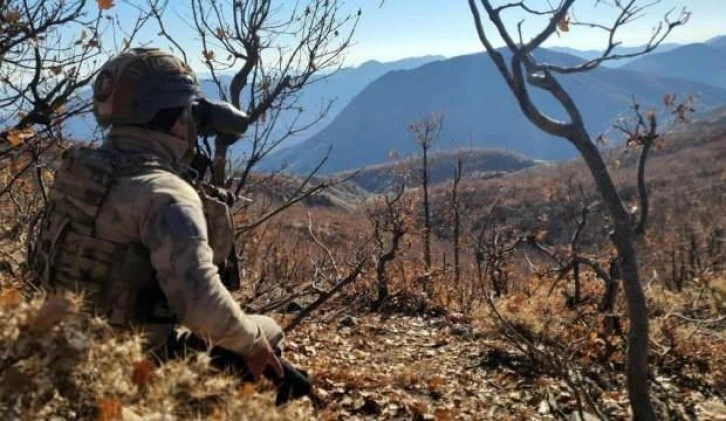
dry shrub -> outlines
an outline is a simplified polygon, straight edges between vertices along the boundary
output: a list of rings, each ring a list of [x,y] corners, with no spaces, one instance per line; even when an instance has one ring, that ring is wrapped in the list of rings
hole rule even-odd
[[[583,406],[587,411],[586,398],[606,412],[613,393],[619,393],[625,361],[627,321],[623,320],[622,332],[609,329],[606,321],[609,315],[598,311],[597,304],[603,291],[602,285],[589,279],[583,285],[583,302],[575,307],[567,306],[563,296],[565,285],[550,289],[553,279],[530,278],[528,287],[491,301],[490,311],[476,320],[489,338],[507,338],[508,347],[493,346],[489,356],[494,367],[506,366],[523,376],[552,376],[566,382],[570,391],[583,397]],[[722,399],[726,376],[726,343],[723,339],[726,326],[721,297],[713,287],[724,282],[723,273],[690,285],[677,293],[658,281],[646,285],[645,291],[648,302],[651,336],[650,340],[651,372],[654,380],[652,390],[655,398],[669,407],[672,419],[685,419],[707,409],[707,401]],[[621,317],[626,310],[621,296],[611,314]],[[588,279],[593,274],[583,273]]]
[[[195,419],[199,418],[273,420],[313,418],[309,405],[303,402],[291,404],[279,410],[274,407],[273,393],[256,393],[255,389],[211,368],[207,354],[201,353],[157,367],[148,360],[143,351],[143,340],[139,334],[114,332],[102,319],[91,317],[81,310],[82,299],[72,295],[37,297],[27,300],[15,288],[5,288],[0,291],[0,417],[4,419],[82,419],[95,418],[101,420],[124,419]]]

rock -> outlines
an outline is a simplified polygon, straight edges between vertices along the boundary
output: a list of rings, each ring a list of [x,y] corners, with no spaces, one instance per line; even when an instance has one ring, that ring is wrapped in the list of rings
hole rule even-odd
[[[453,324],[450,329],[450,330],[453,335],[462,336],[473,336],[474,331],[473,326],[472,326],[468,324],[462,324],[456,323],[458,324]]]
[[[449,323],[453,325],[458,324],[469,324],[471,319],[462,313],[458,312],[454,312],[446,315],[446,319]]]
[[[357,325],[358,324],[358,320],[354,317],[349,315],[342,317],[339,322],[339,325],[345,327],[352,327]]]
[[[444,317],[436,317],[438,318],[433,318],[429,321],[429,325],[435,327],[440,327],[445,326],[449,324],[448,320]]]
[[[287,304],[283,310],[283,312],[288,313],[296,313],[302,310],[304,308],[296,302],[292,301]]]

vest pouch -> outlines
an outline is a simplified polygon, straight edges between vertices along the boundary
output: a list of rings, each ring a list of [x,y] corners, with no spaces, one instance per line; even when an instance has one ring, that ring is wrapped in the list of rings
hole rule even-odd
[[[223,263],[227,258],[234,244],[234,227],[231,214],[228,205],[219,199],[202,192],[200,195],[202,201],[208,229],[208,240],[213,252],[213,263],[218,264]]]
[[[208,241],[213,251],[213,262],[217,265],[221,281],[229,291],[237,291],[240,287],[240,280],[236,252],[234,246],[234,222],[228,204],[231,200],[231,196],[226,191],[205,185],[200,194],[202,200],[208,231]]]
[[[233,247],[226,261],[218,265],[219,273],[223,284],[229,291],[233,292],[239,290],[241,285],[241,282],[236,252],[235,248]]]
[[[110,272],[120,246],[115,243],[80,234],[72,229],[68,229],[64,233],[60,242],[55,248],[52,256],[53,262],[53,270],[50,276],[50,284],[57,290],[67,290],[86,293],[88,301],[92,303],[98,311],[103,312],[108,288],[107,278]]]

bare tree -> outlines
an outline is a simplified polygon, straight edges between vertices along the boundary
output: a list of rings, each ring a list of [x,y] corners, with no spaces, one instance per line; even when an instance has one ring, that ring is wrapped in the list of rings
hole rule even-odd
[[[16,150],[39,130],[43,135],[62,138],[61,124],[66,118],[90,110],[90,103],[77,98],[78,91],[89,84],[104,61],[119,50],[118,45],[105,46],[101,41],[107,31],[119,31],[126,36],[126,41],[121,48],[125,48],[151,16],[147,13],[140,12],[139,17],[126,28],[119,27],[117,21],[100,6],[96,13],[89,13],[86,0],[61,1],[56,2],[19,0],[0,1],[0,80],[2,84],[0,91],[0,138],[9,149]]]
[[[13,204],[14,226],[6,233],[15,238],[31,226],[38,209],[45,201],[44,181],[49,177],[48,165],[66,144],[63,123],[70,118],[90,111],[90,100],[80,92],[88,86],[103,63],[132,41],[149,18],[149,14],[140,10],[137,19],[122,23],[114,15],[110,2],[94,2],[83,0],[49,1],[34,0],[0,0],[0,169],[9,176],[0,182],[0,196]],[[16,200],[20,193],[16,187],[28,185],[28,181],[34,181],[33,193],[40,191],[39,200]],[[121,46],[113,42],[117,34],[124,34],[127,42]]]
[[[392,197],[383,196],[384,207],[377,206],[368,213],[368,218],[373,226],[373,241],[376,247],[375,263],[377,296],[371,305],[372,310],[379,310],[388,298],[390,293],[386,271],[387,265],[396,258],[400,250],[401,242],[407,230],[400,203],[405,189],[405,185],[402,181],[400,186]],[[388,234],[388,240],[384,239],[384,234]]]
[[[648,374],[648,317],[644,293],[640,284],[635,246],[636,228],[615,186],[597,146],[586,129],[583,118],[574,100],[556,78],[554,74],[569,74],[591,70],[606,61],[641,55],[656,48],[674,28],[688,21],[689,13],[683,9],[674,21],[667,15],[658,25],[641,51],[629,54],[618,54],[616,48],[620,43],[615,38],[622,27],[643,16],[658,0],[645,2],[617,0],[609,3],[618,13],[610,26],[595,22],[579,21],[571,16],[570,9],[576,0],[561,0],[558,6],[543,10],[535,10],[523,1],[508,3],[494,8],[490,0],[479,0],[486,14],[506,46],[505,51],[512,55],[508,65],[502,51],[495,49],[482,20],[479,6],[475,0],[468,0],[479,38],[527,118],[539,128],[549,134],[566,139],[576,147],[589,169],[613,223],[611,239],[617,251],[626,297],[630,327],[628,338],[627,365],[626,369],[627,387],[634,418],[638,420],[655,420],[656,416],[650,399]],[[567,31],[572,24],[603,32],[607,39],[607,45],[600,56],[577,65],[568,67],[538,61],[532,53],[558,30]],[[512,10],[548,18],[545,27],[525,43],[521,21],[517,28],[517,40],[508,28],[502,14]],[[547,92],[564,107],[569,121],[558,121],[548,116],[532,102],[530,88],[540,89]]]
[[[427,275],[431,270],[431,245],[430,240],[431,232],[431,228],[429,194],[429,154],[434,142],[438,139],[442,128],[443,120],[443,114],[433,113],[428,116],[410,123],[409,129],[413,136],[413,140],[420,148],[422,156],[421,168],[418,179],[423,191],[423,214],[424,222],[423,235],[424,257],[424,268]]]
[[[494,296],[499,297],[507,293],[509,289],[509,273],[507,266],[511,257],[517,250],[519,246],[523,241],[522,237],[513,234],[510,229],[502,228],[498,228],[490,221],[488,221],[480,230],[477,236],[471,235],[474,245],[475,259],[480,286],[485,285],[486,280],[490,280],[494,291]],[[487,296],[488,292],[484,291]]]
[[[199,39],[198,52],[184,51],[179,35],[167,32],[163,21],[169,0],[149,8],[157,19],[161,34],[187,60],[200,55],[220,98],[249,114],[249,119],[239,138],[231,135],[217,136],[212,147],[205,137],[203,144],[203,175],[214,184],[231,189],[236,196],[250,194],[256,187],[279,183],[297,183],[282,202],[264,211],[260,217],[237,229],[238,238],[293,205],[327,188],[344,181],[321,178],[316,175],[327,160],[327,153],[308,174],[300,178],[283,175],[282,169],[263,176],[253,174],[257,164],[290,137],[311,127],[325,116],[332,103],[322,104],[316,115],[306,120],[302,118],[303,109],[299,103],[300,93],[308,86],[330,76],[343,65],[344,56],[350,45],[361,12],[347,14],[342,11],[342,2],[337,0],[307,0],[299,2],[287,2],[271,0],[255,0],[242,2],[234,0],[189,0],[191,29]],[[241,138],[246,140],[244,155],[236,159],[230,158],[229,148]],[[228,85],[221,74],[232,75]],[[242,207],[234,212],[244,212],[246,208]]]
[[[301,2],[280,2],[269,0],[238,1],[234,0],[189,0],[193,30],[200,40],[201,56],[222,99],[247,112],[250,118],[248,125],[243,132],[250,141],[249,150],[235,175],[238,193],[243,189],[254,166],[291,135],[308,128],[322,117],[327,110],[327,106],[322,106],[319,117],[311,121],[301,122],[298,114],[280,136],[272,130],[282,113],[302,111],[297,103],[299,93],[306,86],[328,76],[342,66],[344,53],[349,47],[360,13],[346,15],[341,10],[341,2],[336,0],[309,0]],[[228,149],[238,138],[220,135],[215,141],[212,179],[215,185],[228,184]],[[182,49],[175,36],[165,31],[161,16],[166,4],[155,9],[162,34],[177,48]],[[220,72],[234,73],[228,86],[223,83]],[[182,50],[185,59],[189,53]]]
[[[454,282],[458,289],[460,287],[460,274],[461,270],[460,259],[461,216],[462,206],[460,199],[459,185],[461,180],[463,166],[461,157],[457,158],[457,159],[451,191],[450,206],[452,212],[453,224],[452,240],[453,242],[454,268]]]

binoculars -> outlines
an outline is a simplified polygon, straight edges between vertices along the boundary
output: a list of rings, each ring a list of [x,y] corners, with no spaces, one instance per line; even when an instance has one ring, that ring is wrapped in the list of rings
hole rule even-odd
[[[246,131],[250,123],[250,119],[248,115],[227,102],[217,101],[212,101],[201,97],[192,102],[192,114],[196,123],[198,135],[204,136],[228,135],[238,137]]]

